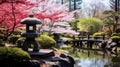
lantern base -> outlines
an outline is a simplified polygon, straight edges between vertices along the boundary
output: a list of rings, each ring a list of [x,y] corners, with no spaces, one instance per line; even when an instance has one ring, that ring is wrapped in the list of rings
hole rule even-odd
[[[33,47],[33,52],[39,52],[39,43],[36,43],[38,42],[34,39],[36,38],[26,38],[26,39],[23,43],[22,49],[26,51],[28,51],[29,46],[28,48],[28,46],[32,44],[33,44],[34,48]]]

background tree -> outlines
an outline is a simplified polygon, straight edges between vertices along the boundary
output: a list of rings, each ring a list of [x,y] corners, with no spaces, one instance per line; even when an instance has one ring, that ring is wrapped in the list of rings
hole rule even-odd
[[[113,10],[117,13],[118,12],[120,12],[120,0],[110,0],[110,5]],[[120,19],[118,16],[116,16],[114,22],[115,20],[116,24],[120,23],[119,22],[119,18]],[[119,25],[117,25],[117,26],[118,26]],[[117,28],[117,27],[116,26],[116,28]]]
[[[102,12],[105,10],[109,9],[109,6],[105,4],[106,3],[101,0],[92,0],[89,2],[84,1],[86,2],[83,1],[82,8],[81,8],[83,13],[84,13],[85,16],[89,17],[93,17],[100,18],[102,16]]]
[[[110,0],[110,5],[112,9],[116,11],[120,11],[120,0]]]
[[[82,19],[81,19],[78,25],[80,26],[77,26],[81,29],[79,30],[82,31],[91,32],[91,34],[99,31],[101,26],[101,21],[99,19],[95,18],[84,18]]]
[[[48,26],[49,32],[50,35],[52,32],[52,28],[54,28],[54,24],[60,22],[67,22],[73,19],[74,18],[74,14],[76,11],[69,12],[69,10],[66,3],[64,4],[59,4],[58,6],[58,2],[57,4],[55,0],[48,0],[50,1],[44,0],[44,1],[39,3],[39,7],[38,5],[34,10],[37,10],[32,13],[37,13],[35,14],[36,16],[37,18],[38,16],[39,20],[40,18],[43,24],[42,27],[38,28],[41,29],[42,29],[43,26]]]
[[[61,0],[61,2],[62,4],[67,3],[68,3],[68,7],[70,11],[77,10],[75,9],[80,9],[81,8],[82,0]]]
[[[114,34],[115,32],[117,29],[117,28],[120,24],[115,21],[117,16],[119,19],[120,17],[120,13],[112,10],[107,10],[103,12],[105,14],[104,21],[103,21],[106,27],[108,27],[109,31],[112,35],[113,32]]]
[[[79,30],[78,25],[78,23],[81,21],[77,19],[74,19],[70,21],[70,24],[73,30],[75,30],[77,32]]]

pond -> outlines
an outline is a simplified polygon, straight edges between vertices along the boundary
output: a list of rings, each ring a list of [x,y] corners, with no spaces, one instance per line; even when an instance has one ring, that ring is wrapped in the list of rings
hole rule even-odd
[[[113,58],[112,56],[108,55],[107,54],[104,58],[103,55],[98,54],[100,55],[95,55],[91,54],[89,57],[88,54],[79,53],[81,54],[80,58],[76,58],[75,60],[76,62],[75,67],[120,67],[120,57],[113,56],[115,57]]]
[[[103,58],[105,59],[97,58],[78,58],[80,59],[76,60],[76,66],[74,67],[105,67],[103,66],[107,65],[107,67],[110,67],[109,64],[110,66],[110,62],[109,59]]]

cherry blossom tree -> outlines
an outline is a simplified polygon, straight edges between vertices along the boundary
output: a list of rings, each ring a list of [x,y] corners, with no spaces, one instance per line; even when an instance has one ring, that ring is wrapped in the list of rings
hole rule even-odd
[[[5,34],[5,39],[7,39],[7,37],[11,35],[14,30],[22,26],[24,26],[20,24],[20,20],[26,17],[27,17],[30,12],[31,11],[27,12],[29,11],[26,11],[30,9],[34,6],[36,5],[30,2],[31,1],[23,0],[1,0],[0,3],[0,9],[1,7],[0,12],[0,33]]]
[[[52,33],[52,28],[54,27],[54,23],[57,23],[62,21],[67,22],[71,20],[72,18],[73,20],[74,14],[77,11],[69,12],[69,9],[65,6],[68,4],[62,4],[64,5],[56,3],[55,0],[33,0],[35,1],[31,0],[0,0],[0,9],[1,7],[0,12],[0,28],[4,28],[4,30],[0,30],[0,32],[1,32],[7,35],[6,37],[7,37],[16,29],[23,26],[23,25],[20,24],[20,20],[26,17],[30,14],[32,13],[36,16],[35,17],[39,18],[42,22],[42,26],[48,26],[49,28],[49,32]],[[46,18],[47,19],[49,19],[49,23],[48,20],[46,22]]]
[[[33,14],[34,12],[36,16],[40,19],[41,19],[42,23],[43,23],[42,27],[40,27],[42,30],[49,31],[49,34],[54,33],[52,32],[57,33],[59,31],[60,33],[60,29],[62,33],[63,28],[60,28],[60,25],[59,28],[58,27],[57,29],[55,24],[59,23],[57,24],[63,24],[64,26],[64,22],[68,23],[68,21],[72,20],[74,18],[74,14],[76,11],[69,12],[69,8],[67,6],[67,2],[66,4],[56,3],[56,0],[45,0],[41,2],[39,2],[39,6],[37,6],[37,7],[33,9]],[[46,26],[46,30],[45,28]],[[65,28],[64,30],[66,30]]]

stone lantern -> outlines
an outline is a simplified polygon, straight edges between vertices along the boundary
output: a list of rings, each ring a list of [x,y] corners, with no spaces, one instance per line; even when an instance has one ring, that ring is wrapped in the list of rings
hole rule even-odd
[[[36,18],[33,17],[33,15],[29,15],[29,17],[22,20],[21,23],[22,24],[26,24],[26,32],[21,35],[22,37],[26,37],[25,41],[23,43],[22,49],[26,51],[28,51],[28,46],[31,44],[35,45],[34,46],[33,50],[34,52],[38,52],[39,50],[39,44],[36,42],[35,37],[38,37],[39,35],[39,33],[37,33],[36,28],[36,24],[41,24],[40,20]]]

